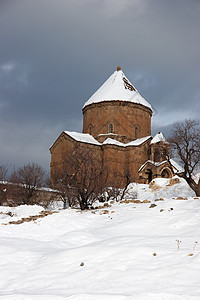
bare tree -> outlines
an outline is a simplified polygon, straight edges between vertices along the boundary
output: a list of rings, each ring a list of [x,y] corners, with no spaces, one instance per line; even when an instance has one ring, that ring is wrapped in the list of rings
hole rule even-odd
[[[122,188],[121,200],[123,199],[127,191],[128,187],[131,182],[134,182],[134,176],[131,176],[129,171],[126,167],[124,170],[125,181],[125,185],[123,189]]]
[[[7,165],[3,164],[1,164],[0,167],[0,181],[3,181],[7,179],[7,175],[9,167]]]
[[[113,186],[107,186],[109,187],[105,187],[102,194],[99,199],[99,202],[106,202],[104,201],[108,202],[110,200],[118,200],[118,196],[119,197],[121,193],[121,189],[117,187]]]
[[[63,157],[63,165],[62,170],[58,171],[54,178],[53,187],[57,189],[63,193],[64,203],[68,202],[70,206],[79,205],[82,210],[86,209],[91,208],[93,203],[99,198],[103,191],[106,185],[107,179],[107,172],[103,167],[101,159],[94,152],[88,148],[83,147],[78,147],[74,148],[73,155]]]
[[[182,164],[184,169],[183,173],[179,174],[179,176],[183,177],[194,191],[197,196],[200,196],[200,177],[198,181],[199,182],[195,182],[194,177],[194,173],[200,165],[200,135],[199,122],[194,120],[185,120],[184,122],[176,123],[173,126],[169,140],[171,148],[175,155],[177,155],[181,164]]]
[[[7,178],[8,169],[9,169],[7,165],[3,164],[1,164],[0,167],[0,205],[1,205],[6,202],[7,198],[7,192],[4,182]]]
[[[16,185],[13,185],[13,191],[16,197],[16,198],[20,199],[19,201],[25,204],[33,204],[34,200],[33,199],[34,194],[38,187],[41,187],[44,182],[45,171],[42,168],[42,167],[35,163],[28,163],[28,164],[13,171],[10,178],[10,181]]]
[[[72,207],[76,205],[77,203],[76,199],[75,198],[75,193],[74,188],[69,185],[68,179],[69,179],[66,173],[58,171],[55,175],[54,178],[54,182],[52,185],[52,187],[56,189],[58,192],[59,200],[63,202],[63,209],[65,209],[68,207]]]

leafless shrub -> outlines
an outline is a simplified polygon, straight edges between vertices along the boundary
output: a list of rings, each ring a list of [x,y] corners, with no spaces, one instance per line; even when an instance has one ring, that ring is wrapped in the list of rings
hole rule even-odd
[[[7,192],[6,185],[5,184],[0,182],[0,205],[3,205],[7,200]]]
[[[6,164],[1,164],[0,167],[0,181],[5,181],[7,178],[7,176],[9,168]]]
[[[200,196],[200,177],[197,184],[193,178],[194,172],[200,165],[200,135],[199,122],[194,120],[185,120],[184,122],[176,123],[173,126],[169,140],[171,147],[173,153],[178,157],[180,162],[183,166],[184,170],[179,176],[183,177],[194,191],[196,196]]]
[[[110,200],[116,200],[117,202],[119,195],[120,197],[121,191],[122,190],[116,187],[106,187],[103,192],[102,196],[101,196],[102,198],[98,201],[103,202],[107,201],[108,202]]]
[[[102,197],[107,181],[107,173],[104,167],[103,171],[103,165],[101,160],[95,152],[88,148],[78,147],[74,148],[73,154],[69,157],[63,157],[63,163],[62,170],[57,171],[54,177],[53,187],[57,189],[62,193],[63,197],[64,206],[65,208],[67,202],[71,206],[79,206],[82,210],[92,208],[92,204],[97,200],[98,200]]]
[[[33,204],[38,203],[38,196],[36,197],[37,188],[41,187],[44,182],[44,178],[45,172],[38,164],[34,163],[30,164],[29,162],[28,164],[13,171],[10,177],[10,181],[12,184],[9,189],[12,189],[12,197],[18,205],[19,204]]]
[[[123,200],[123,199],[127,191],[129,184],[134,181],[134,177],[130,175],[129,171],[126,169],[125,168],[124,175],[125,173],[125,178],[126,180],[125,185],[123,189],[121,195],[121,199],[119,200]]]

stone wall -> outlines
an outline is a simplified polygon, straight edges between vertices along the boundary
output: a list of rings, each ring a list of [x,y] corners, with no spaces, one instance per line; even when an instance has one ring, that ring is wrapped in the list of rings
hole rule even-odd
[[[74,151],[84,151],[84,148],[87,152],[89,150],[95,156],[98,161],[102,161],[102,151],[101,146],[76,141],[65,133],[63,132],[56,141],[50,149],[51,154],[50,173],[51,182],[51,186],[53,186],[54,182],[57,177],[57,173],[63,175],[64,169],[64,164],[66,164],[68,159],[73,156]]]
[[[139,181],[138,169],[149,159],[149,147],[150,139],[139,146],[130,146],[126,147],[108,144],[101,145],[97,145],[80,142],[75,140],[63,132],[50,149],[51,155],[51,184],[52,186],[58,173],[63,171],[63,165],[65,157],[70,157],[73,155],[74,149],[84,149],[82,148],[90,149],[97,159],[102,161],[104,171],[108,173],[108,186],[124,187],[126,180],[127,173],[132,181]],[[109,137],[117,140],[123,143],[127,143],[133,140],[151,135],[151,120],[152,112],[149,108],[139,104],[123,101],[104,101],[106,102],[94,103],[83,108],[83,133],[88,133],[90,134],[101,143]]]
[[[99,134],[103,134],[112,133],[127,137],[127,141],[124,139],[124,143],[140,138],[151,135],[151,119],[152,113],[150,109],[142,105],[129,102],[121,101],[104,101],[106,102],[94,103],[84,107],[83,112],[83,133],[89,133],[94,137],[98,139]]]
[[[103,159],[104,165],[109,168],[109,184],[112,186],[123,187],[126,182],[126,176],[128,175],[131,181],[139,182],[139,176],[138,171],[140,167],[148,158],[148,149],[150,141],[148,141],[137,147],[132,146],[126,147],[122,147],[114,145],[108,145],[110,144],[103,145]]]
[[[148,151],[149,147],[150,139],[139,146],[130,146],[126,147],[108,144],[102,145],[96,145],[85,143],[78,142],[74,140],[66,134],[62,133],[55,143],[51,149],[51,182],[52,188],[55,181],[56,177],[59,172],[62,173],[64,161],[65,157],[71,157],[75,149],[80,149],[81,152],[84,148],[90,150],[94,155],[98,161],[102,161],[103,169],[105,173],[108,173],[108,186],[124,187],[126,180],[127,173],[132,181],[138,182],[139,180],[138,170],[142,164],[144,164],[148,159]]]

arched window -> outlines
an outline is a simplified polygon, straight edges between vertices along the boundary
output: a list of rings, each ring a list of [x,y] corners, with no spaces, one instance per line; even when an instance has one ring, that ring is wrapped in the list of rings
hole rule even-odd
[[[137,139],[139,135],[139,131],[138,127],[135,127],[135,139]]]
[[[113,133],[113,124],[109,124],[109,133]]]
[[[159,162],[160,160],[160,152],[158,148],[156,148],[154,152],[154,162]]]
[[[89,125],[89,133],[91,136],[92,132],[92,125]]]
[[[169,178],[170,177],[169,172],[167,169],[164,169],[161,174],[161,177],[164,178]]]
[[[149,184],[152,180],[152,174],[153,176],[152,170],[148,169],[147,171],[148,177],[148,182]]]

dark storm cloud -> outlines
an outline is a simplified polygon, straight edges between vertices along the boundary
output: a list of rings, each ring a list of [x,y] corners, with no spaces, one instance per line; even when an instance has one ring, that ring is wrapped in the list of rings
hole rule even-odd
[[[170,124],[177,120],[182,120],[187,117],[194,118],[199,118],[200,74],[200,51],[199,28],[200,2],[183,0],[172,1],[140,0],[75,0],[71,1],[61,0],[9,0],[0,2],[0,141],[1,145],[0,162],[8,162],[20,164],[30,161],[37,161],[47,167],[49,162],[49,155],[48,148],[57,137],[61,131],[66,129],[81,131],[81,108],[84,103],[111,74],[117,65],[121,65],[122,69],[130,80],[147,100],[155,107],[155,114],[153,120],[153,132],[160,128],[167,132]]]

